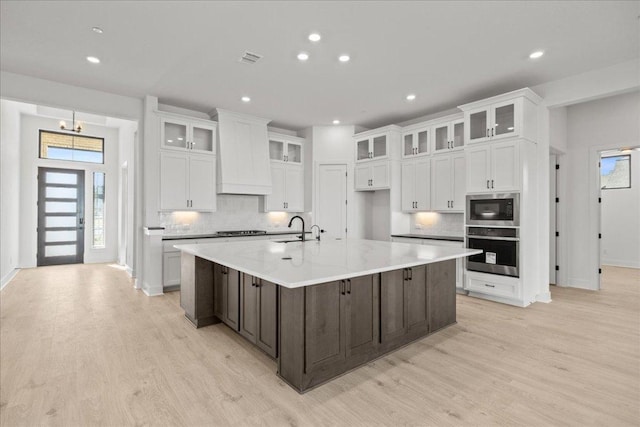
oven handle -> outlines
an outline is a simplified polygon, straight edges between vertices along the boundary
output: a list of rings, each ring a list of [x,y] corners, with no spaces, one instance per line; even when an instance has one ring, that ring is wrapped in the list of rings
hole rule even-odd
[[[508,237],[496,237],[486,236],[466,235],[467,239],[472,239],[491,240],[512,241],[519,242],[520,238]]]

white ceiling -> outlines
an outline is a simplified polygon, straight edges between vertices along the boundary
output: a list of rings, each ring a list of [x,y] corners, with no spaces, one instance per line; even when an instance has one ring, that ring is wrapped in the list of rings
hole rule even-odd
[[[3,70],[134,97],[154,94],[163,103],[205,112],[219,107],[272,119],[272,125],[292,129],[329,124],[336,118],[347,124],[375,127],[445,110],[463,103],[638,58],[640,1],[625,1],[403,2],[391,1],[367,2],[264,2],[44,1],[2,1],[0,6],[0,65]],[[245,49],[265,56],[254,66],[237,62]],[[323,39],[315,45],[306,39],[311,31],[321,32]],[[528,58],[530,52],[542,48],[547,54],[535,61]],[[311,58],[304,64],[295,59],[298,52],[307,51]],[[349,64],[338,63],[337,55],[347,52],[352,56]],[[92,65],[84,59],[89,55],[100,57],[102,64]],[[418,98],[408,103],[404,97],[413,92]],[[253,99],[248,105],[239,100],[244,94]],[[101,36],[91,31],[93,25],[103,28]]]

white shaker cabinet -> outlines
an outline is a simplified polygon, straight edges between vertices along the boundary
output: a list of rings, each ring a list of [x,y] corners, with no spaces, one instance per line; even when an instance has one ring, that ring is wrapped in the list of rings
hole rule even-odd
[[[165,150],[161,150],[160,155],[160,209],[166,211],[186,210],[199,211],[216,211],[215,181],[216,177],[216,160],[215,156]]]
[[[384,133],[375,134],[371,135],[367,133],[366,135],[356,135],[356,162],[365,162],[367,161],[384,159],[388,157],[388,135]]]
[[[464,118],[460,118],[455,120],[447,121],[440,123],[434,125],[432,129],[433,141],[433,153],[447,152],[451,151],[464,149],[464,142],[465,138],[464,131]]]
[[[415,156],[426,155],[430,153],[431,131],[430,125],[419,125],[416,127],[413,126],[403,129],[402,137],[402,158],[410,158]]]
[[[384,161],[372,162],[364,164],[356,165],[355,170],[355,189],[359,191],[371,191],[383,189],[388,189],[390,186],[390,162],[382,160]]]
[[[271,211],[300,212],[304,211],[304,180],[303,169],[301,165],[272,162],[271,166],[272,186],[273,189],[271,194],[264,197],[264,210],[267,212]]]
[[[518,191],[521,185],[520,178],[522,172],[520,166],[520,152],[519,145],[522,141],[509,141],[503,142],[483,144],[467,148],[465,152],[466,158],[466,192],[475,193],[509,191]]]
[[[199,152],[203,154],[215,154],[216,150],[216,123],[209,121],[190,118],[163,112],[158,112],[161,123],[161,149]]]
[[[464,208],[466,188],[466,175],[465,154],[461,152],[459,153],[433,156],[431,170],[431,209],[435,211],[448,212],[463,212]]]
[[[272,163],[277,162],[292,163],[301,165],[303,162],[303,139],[296,137],[273,132],[269,132],[269,156]]]
[[[541,102],[541,98],[530,89],[526,88],[495,97],[459,106],[464,111],[465,125],[464,129],[465,135],[465,141],[469,144],[515,137],[523,138],[532,141],[537,141],[537,120],[538,110],[537,105]]]
[[[427,157],[403,161],[401,167],[401,206],[403,212],[410,212],[427,211],[431,209],[430,178],[431,159]]]

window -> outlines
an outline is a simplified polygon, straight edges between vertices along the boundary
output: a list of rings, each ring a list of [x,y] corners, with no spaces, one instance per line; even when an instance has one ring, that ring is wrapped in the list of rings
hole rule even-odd
[[[105,209],[104,205],[105,199],[105,173],[101,172],[94,172],[93,175],[93,248],[105,248],[105,227],[104,229],[105,221]]]
[[[65,133],[40,130],[40,158],[46,159],[63,160],[104,164],[104,139],[96,137],[83,136]]]
[[[631,184],[630,155],[623,155],[604,157],[601,158],[601,189],[611,189],[630,188]]]

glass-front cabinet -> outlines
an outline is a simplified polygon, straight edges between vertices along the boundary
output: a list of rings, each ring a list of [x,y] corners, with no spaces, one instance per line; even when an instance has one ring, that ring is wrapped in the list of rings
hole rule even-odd
[[[203,120],[192,120],[162,113],[160,117],[161,125],[161,148],[167,149],[196,151],[206,154],[215,154],[216,146],[216,123]]]
[[[356,138],[356,161],[378,160],[388,157],[387,134],[383,134],[381,135],[376,135],[365,137],[360,139]]]
[[[298,164],[302,164],[303,160],[303,153],[302,149],[303,139],[293,136],[269,132],[269,155],[271,161],[295,163]]]
[[[402,157],[405,158],[421,155],[427,155],[430,151],[430,145],[431,129],[427,126],[421,127],[404,131],[402,135]]]
[[[467,117],[468,127],[467,141],[470,143],[481,142],[508,137],[519,136],[521,131],[519,127],[519,119],[521,112],[522,99],[515,99],[490,105],[467,111],[464,115]]]
[[[433,126],[432,133],[434,138],[433,151],[434,153],[451,151],[456,150],[460,150],[464,148],[464,121],[463,117],[458,119],[439,123]]]

